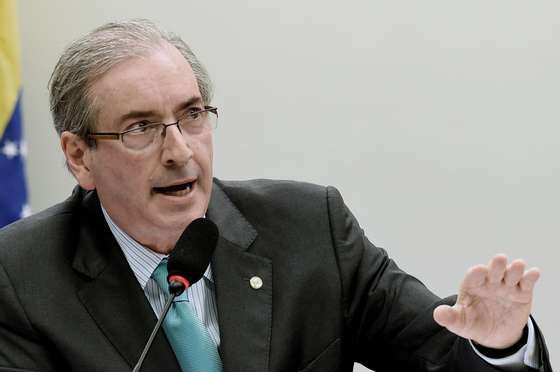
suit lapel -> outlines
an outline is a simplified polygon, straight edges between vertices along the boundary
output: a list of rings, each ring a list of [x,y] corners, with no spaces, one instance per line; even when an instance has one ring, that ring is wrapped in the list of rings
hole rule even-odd
[[[224,365],[224,371],[264,372],[268,370],[272,321],[272,263],[270,259],[248,252],[249,247],[257,237],[256,231],[229,199],[220,187],[215,182],[207,217],[216,223],[220,232],[220,238],[212,262],[212,268],[215,282],[221,342],[220,351]],[[262,281],[262,287],[254,289],[249,282],[252,277],[259,277]]]
[[[78,290],[77,295],[97,325],[131,367],[135,365],[155,323],[156,318],[143,292],[118,245],[104,220],[96,193],[88,192],[82,201],[81,229],[73,264],[73,268],[88,278]],[[145,361],[143,370],[181,371],[171,348],[163,332],[159,332]]]

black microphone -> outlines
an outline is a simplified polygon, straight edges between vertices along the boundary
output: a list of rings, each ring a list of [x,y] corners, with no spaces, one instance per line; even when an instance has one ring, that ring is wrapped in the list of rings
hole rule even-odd
[[[167,265],[168,271],[168,275],[169,291],[171,295],[168,299],[162,312],[146,344],[138,361],[133,370],[133,372],[139,371],[169,309],[174,299],[190,286],[198,281],[203,275],[209,264],[212,255],[216,247],[219,234],[217,227],[213,222],[205,218],[198,218],[191,222],[187,227],[177,242],[175,248],[169,256]]]

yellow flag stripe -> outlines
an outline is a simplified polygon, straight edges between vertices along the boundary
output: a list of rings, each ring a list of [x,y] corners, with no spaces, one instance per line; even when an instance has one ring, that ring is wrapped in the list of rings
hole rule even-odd
[[[20,51],[17,23],[16,0],[0,0],[0,138],[2,137],[5,128],[13,112],[18,96],[21,82]]]

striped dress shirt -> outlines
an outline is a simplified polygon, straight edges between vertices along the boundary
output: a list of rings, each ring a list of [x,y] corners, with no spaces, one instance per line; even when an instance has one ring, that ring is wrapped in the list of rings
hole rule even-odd
[[[146,296],[156,316],[159,318],[169,294],[160,289],[156,282],[151,277],[153,272],[166,255],[155,252],[141,245],[115,224],[104,208],[102,206],[102,211],[111,231],[123,252],[127,261]],[[219,347],[220,341],[214,285],[212,274],[211,265],[209,265],[204,274],[202,279],[195,283],[186,290],[186,294],[193,311],[200,320],[207,330],[213,342]]]

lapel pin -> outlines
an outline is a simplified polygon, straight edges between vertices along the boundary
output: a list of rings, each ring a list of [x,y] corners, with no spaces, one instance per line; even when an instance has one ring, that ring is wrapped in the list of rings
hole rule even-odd
[[[261,278],[257,276],[254,276],[250,278],[249,283],[250,281],[250,286],[254,289],[259,289],[263,286],[263,282]]]

